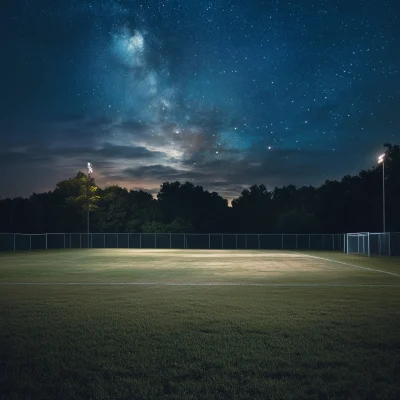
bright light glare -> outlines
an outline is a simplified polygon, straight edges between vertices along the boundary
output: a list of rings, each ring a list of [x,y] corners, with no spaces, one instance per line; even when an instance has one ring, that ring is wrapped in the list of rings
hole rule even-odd
[[[382,163],[384,160],[385,154],[381,154],[383,155],[380,155],[378,159],[378,163]]]
[[[89,161],[87,165],[88,171],[89,174],[93,173],[93,170],[92,165]]]

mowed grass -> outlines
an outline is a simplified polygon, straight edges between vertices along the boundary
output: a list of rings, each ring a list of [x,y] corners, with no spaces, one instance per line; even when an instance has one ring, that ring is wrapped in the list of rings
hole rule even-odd
[[[85,250],[0,254],[0,399],[400,399],[400,275],[399,259],[370,259],[333,253],[296,254],[275,252],[171,251]],[[109,282],[151,282],[160,284],[146,285],[108,285]],[[243,283],[243,286],[204,286],[213,283]],[[308,255],[344,262],[351,266],[309,257]],[[322,286],[267,286],[310,283]],[[173,283],[202,284],[197,286],[169,286]],[[36,285],[6,285],[10,283],[36,282]],[[355,266],[390,272],[394,275],[363,269]],[[250,283],[260,283],[266,286],[244,286]],[[64,283],[84,283],[71,286]]]
[[[7,253],[0,254],[0,282],[81,282],[114,283],[118,282],[167,283],[214,283],[303,284],[312,283],[335,284],[387,284],[400,283],[400,263],[400,258],[374,258],[351,256],[338,252],[303,252],[203,250],[101,249],[85,250],[68,250]],[[368,270],[368,268],[392,273],[399,276]]]

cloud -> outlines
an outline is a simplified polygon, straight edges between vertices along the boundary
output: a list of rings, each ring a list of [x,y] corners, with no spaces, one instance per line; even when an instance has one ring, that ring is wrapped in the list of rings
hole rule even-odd
[[[0,164],[16,163],[21,164],[30,164],[46,162],[49,163],[53,162],[60,158],[74,160],[78,160],[83,159],[91,161],[98,164],[102,161],[106,162],[112,160],[118,161],[123,159],[130,160],[146,160],[157,159],[165,157],[164,153],[156,151],[152,151],[144,147],[140,147],[116,145],[106,142],[101,147],[95,148],[84,146],[58,147],[45,147],[35,146],[11,148],[7,150],[0,152]]]

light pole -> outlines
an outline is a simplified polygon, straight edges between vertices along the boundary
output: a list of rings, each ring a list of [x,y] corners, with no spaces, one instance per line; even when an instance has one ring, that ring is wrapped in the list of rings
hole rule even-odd
[[[384,160],[385,158],[385,154],[381,154],[378,159],[378,163],[382,163],[383,179],[382,185],[383,191],[382,189],[383,199],[382,205],[383,217],[383,231],[385,234],[386,230],[386,225],[385,221],[386,217],[385,212],[385,164]]]
[[[89,235],[90,231],[89,218],[89,204],[90,186],[90,178],[92,173],[93,173],[92,165],[89,161],[87,164],[88,175],[87,178],[87,226],[88,244],[88,249],[89,247]]]

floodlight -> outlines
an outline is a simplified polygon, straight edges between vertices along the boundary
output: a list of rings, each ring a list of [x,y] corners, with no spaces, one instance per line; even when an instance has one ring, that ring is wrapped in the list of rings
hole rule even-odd
[[[89,174],[93,173],[93,170],[92,165],[89,161],[87,164],[88,172]]]

